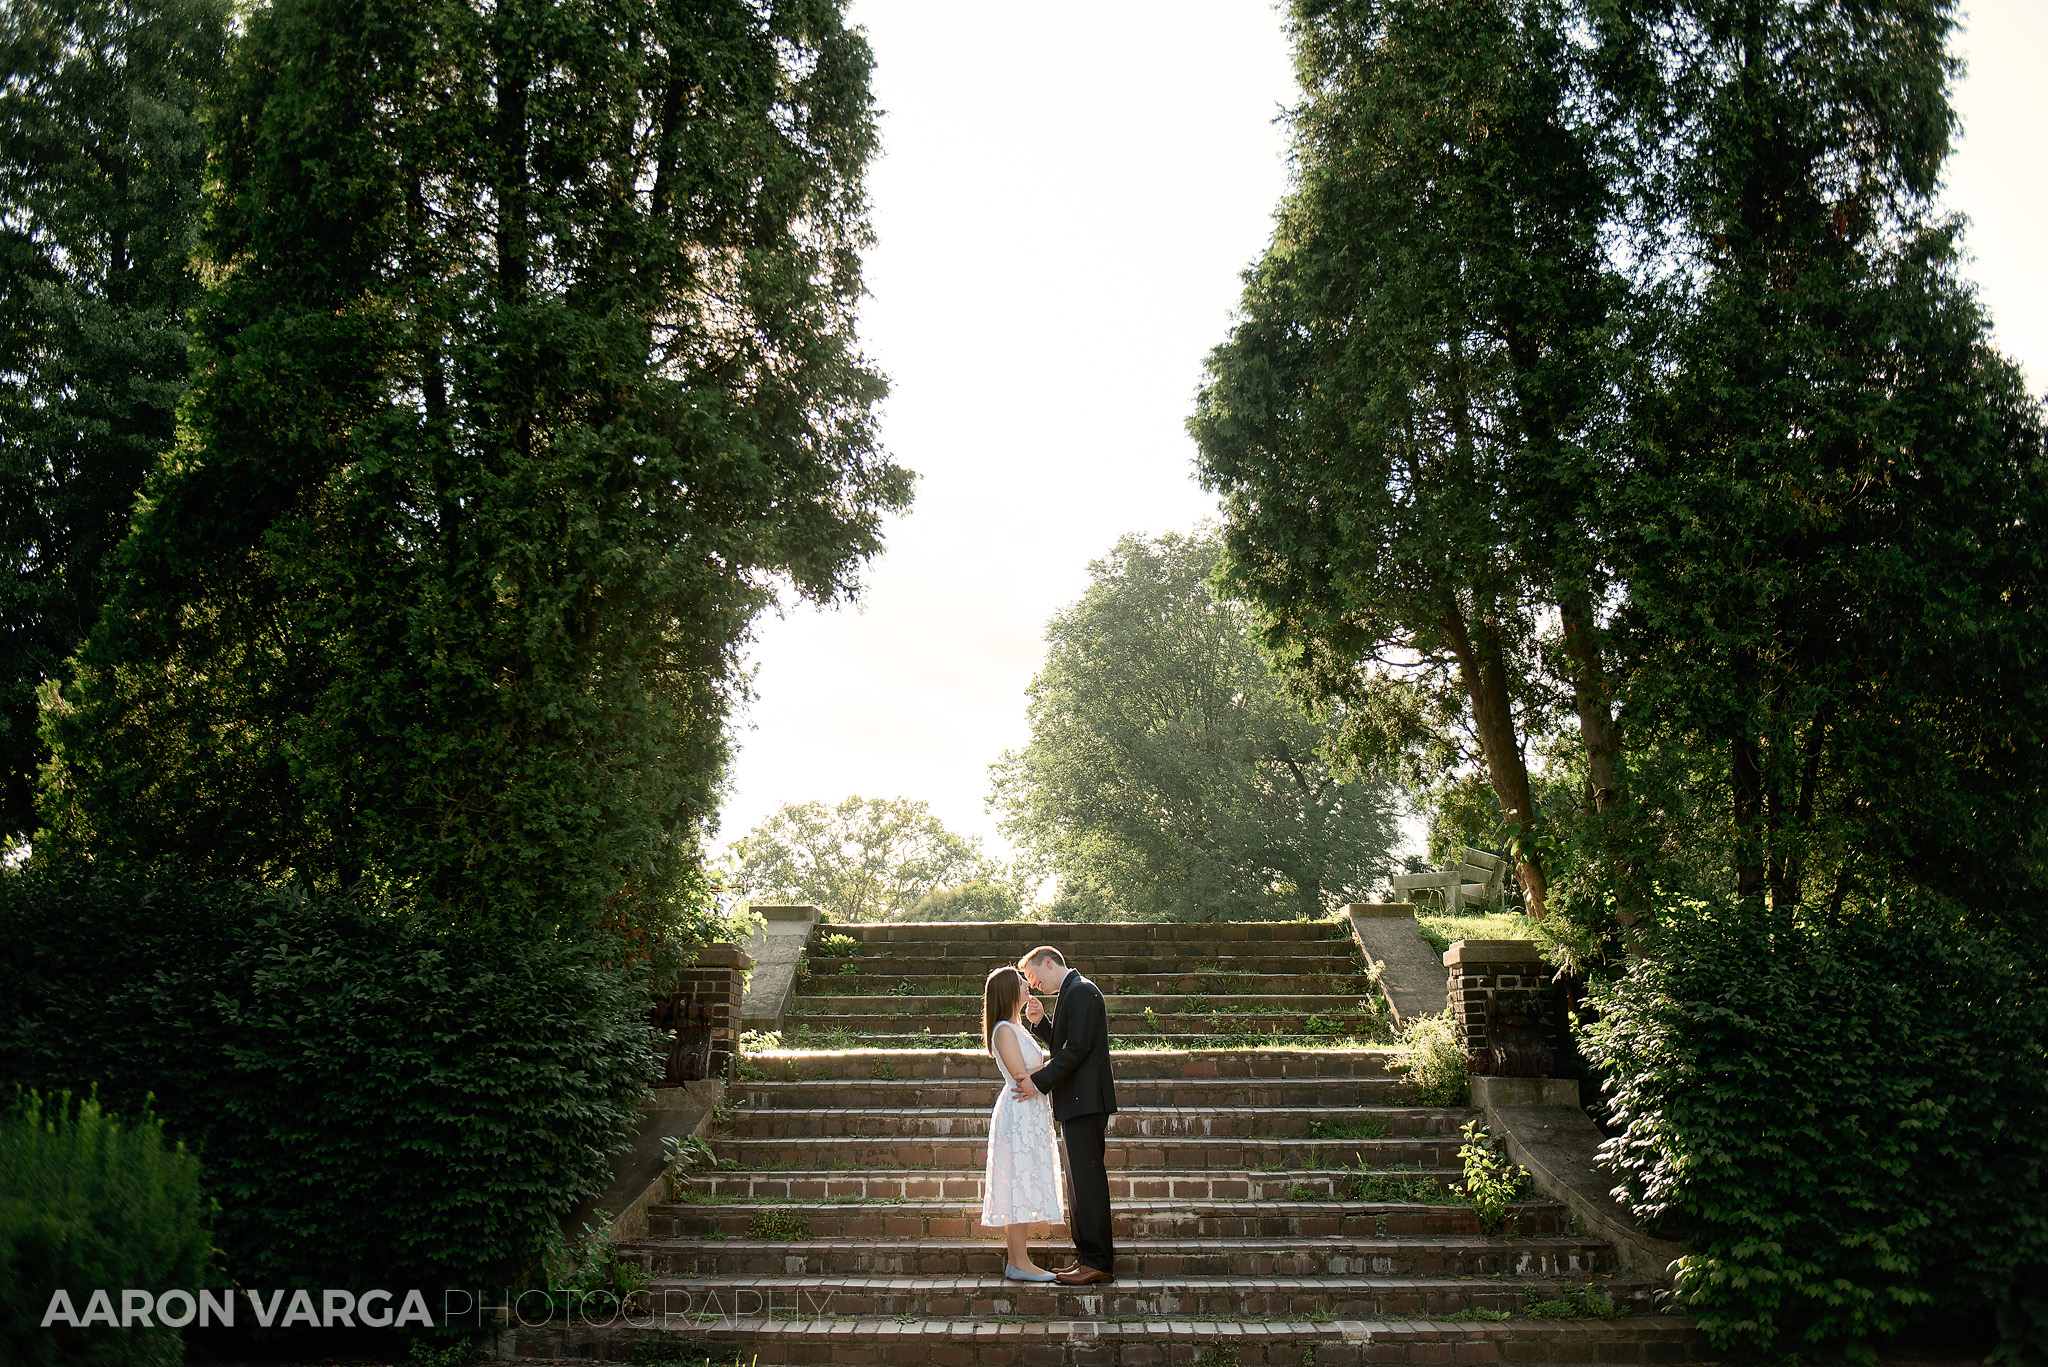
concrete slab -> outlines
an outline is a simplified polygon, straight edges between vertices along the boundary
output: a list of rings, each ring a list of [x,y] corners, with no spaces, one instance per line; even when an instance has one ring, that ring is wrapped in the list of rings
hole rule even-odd
[[[1684,1254],[1682,1245],[1650,1236],[1631,1211],[1612,1194],[1617,1182],[1598,1165],[1597,1152],[1604,1138],[1578,1104],[1578,1081],[1570,1079],[1470,1077],[1471,1101],[1485,1112],[1490,1132],[1505,1137],[1509,1157],[1528,1170],[1537,1189],[1570,1207],[1579,1217],[1583,1232],[1612,1244],[1622,1265],[1637,1274],[1670,1281],[1672,1264]]]
[[[822,916],[818,907],[806,905],[758,905],[751,908],[765,918],[763,928],[749,939],[743,947],[753,960],[752,972],[741,1005],[741,1028],[745,1030],[780,1030],[784,1027],[791,998],[794,994],[796,960]]]
[[[578,1206],[564,1221],[564,1232],[575,1238],[585,1224],[594,1223],[601,1212],[611,1215],[613,1242],[637,1240],[647,1237],[647,1206],[666,1199],[665,1183],[660,1180],[666,1165],[666,1138],[707,1133],[712,1112],[725,1093],[725,1084],[716,1078],[685,1083],[681,1088],[654,1088],[654,1099],[641,1104],[641,1119],[628,1149],[613,1158],[611,1181],[600,1195]]]
[[[1403,1028],[1420,1018],[1440,1014],[1447,1006],[1447,976],[1444,963],[1416,925],[1414,905],[1406,903],[1353,904],[1347,908],[1354,941],[1370,963],[1379,968],[1379,987],[1392,1011],[1396,1024]]]

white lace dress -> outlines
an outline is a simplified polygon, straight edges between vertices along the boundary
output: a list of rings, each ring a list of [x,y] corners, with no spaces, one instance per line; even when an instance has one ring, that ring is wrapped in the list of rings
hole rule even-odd
[[[998,1055],[998,1075],[1003,1081],[990,1117],[981,1224],[993,1228],[1015,1223],[1059,1222],[1065,1220],[1064,1189],[1060,1178],[1055,1127],[1049,1098],[1042,1094],[1027,1101],[1018,1101]],[[1008,1021],[1001,1021],[994,1029],[1011,1031],[1022,1053],[1027,1073],[1042,1066],[1045,1056],[1034,1038]]]

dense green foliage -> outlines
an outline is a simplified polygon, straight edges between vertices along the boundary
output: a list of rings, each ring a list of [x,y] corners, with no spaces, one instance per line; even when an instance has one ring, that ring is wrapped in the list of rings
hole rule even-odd
[[[79,1316],[87,1313],[94,1289],[182,1290],[191,1294],[210,1283],[212,1203],[202,1194],[198,1159],[167,1138],[159,1121],[143,1109],[132,1122],[107,1113],[95,1099],[16,1093],[12,1112],[0,1121],[0,1358],[15,1367],[125,1367],[129,1364],[177,1364],[184,1357],[181,1337],[172,1328],[42,1326],[55,1290],[64,1289]]]
[[[655,1062],[643,975],[608,964],[602,943],[529,941],[453,928],[425,914],[387,914],[333,898],[263,890],[244,883],[14,873],[0,878],[0,952],[10,964],[15,1004],[0,1033],[0,1081],[50,1089],[96,1083],[107,1106],[134,1110],[152,1092],[166,1132],[201,1153],[207,1192],[221,1203],[217,1233],[231,1278],[260,1285],[490,1285],[522,1270],[573,1203],[606,1180],[608,1159],[630,1131]]]
[[[1155,541],[1129,535],[1092,567],[1088,591],[1049,622],[1047,662],[1028,690],[1031,742],[993,767],[995,798],[1003,807],[1005,833],[1061,877],[1062,915],[1225,920],[1324,914],[1332,902],[1365,900],[1386,878],[1395,836],[1392,790],[1380,779],[1341,779],[1323,753],[1344,714],[1319,721],[1285,693],[1260,650],[1249,613],[1208,587],[1220,550],[1213,536],[1167,536]]]
[[[1609,315],[1622,291],[1601,258],[1599,234],[1614,192],[1599,173],[1596,139],[1568,110],[1577,73],[1566,42],[1567,5],[1491,1],[1299,0],[1292,22],[1304,101],[1292,114],[1298,173],[1265,256],[1248,274],[1239,323],[1215,353],[1191,426],[1205,483],[1226,495],[1224,585],[1256,604],[1274,658],[1314,697],[1350,705],[1347,749],[1373,756],[1427,747],[1426,771],[1475,768],[1485,774],[1516,848],[1525,899],[1540,914],[1546,880],[1530,836],[1538,820],[1523,748],[1532,713],[1553,703],[1539,683],[1538,616],[1548,609],[1583,629],[1600,586],[1589,530],[1606,492],[1607,377],[1615,368]]]
[[[175,859],[200,873],[340,890],[548,933],[605,916],[642,924],[692,888],[722,766],[738,644],[781,582],[819,601],[848,592],[887,511],[906,504],[910,477],[875,452],[871,408],[884,389],[853,337],[866,223],[861,174],[874,146],[867,45],[828,0],[697,5],[283,1],[250,12],[213,125],[217,185],[201,250],[210,270],[178,452],[153,473],[123,558],[127,576],[45,719],[60,764],[44,790],[50,849],[106,861]]]
[[[819,802],[786,804],[758,825],[737,847],[742,859],[732,889],[754,903],[816,904],[830,920],[846,923],[900,919],[931,896],[959,884],[998,881],[998,870],[982,855],[979,840],[952,832],[921,800],[865,798],[855,796],[829,807]]]
[[[1415,755],[1443,814],[1495,819],[1513,841],[1528,909],[1543,914],[1558,859],[1581,935],[1604,935],[1648,912],[1651,883],[1737,890],[1837,913],[1864,885],[1987,889],[2033,880],[2048,780],[2039,526],[2048,490],[2040,417],[1956,271],[1956,228],[1935,217],[1930,195],[1947,143],[1948,6],[1940,0],[1808,4],[1691,0],[1612,4],[1300,0],[1293,17],[1305,101],[1294,113],[1299,175],[1192,420],[1207,480],[1228,495],[1224,583],[1258,604],[1276,660],[1311,695],[1351,702],[1353,751]]]
[[[46,751],[37,734],[37,690],[85,638],[120,577],[112,555],[127,532],[132,504],[150,468],[172,442],[174,414],[187,376],[187,315],[201,295],[192,259],[198,231],[205,143],[199,110],[224,72],[229,5],[222,0],[176,0],[139,6],[102,0],[10,0],[0,11],[0,846],[28,836],[34,830],[33,791]]]
[[[1724,1350],[1833,1351],[1915,1325],[1950,1323],[1973,1330],[1997,1321],[2012,1342],[2048,1348],[2048,1132],[2048,980],[2039,961],[2002,936],[1975,933],[1953,906],[1915,897],[1833,926],[1786,922],[1751,902],[1728,898],[1709,905],[1681,903],[1660,917],[1660,953],[1644,957],[1597,998],[1604,1017],[1587,1035],[1588,1051],[1610,1075],[1611,1112],[1627,1131],[1609,1144],[1639,1212],[1686,1241],[1677,1297]]]
[[[1667,239],[1644,295],[1641,362],[1657,379],[1624,396],[1631,455],[1611,547],[1626,594],[1615,616],[1616,673],[1639,811],[1630,844],[1667,850],[1682,836],[1688,881],[1764,896],[1786,917],[1906,885],[1967,891],[1970,906],[1993,916],[2038,875],[2025,858],[2048,810],[2048,562],[2039,536],[2048,508],[2040,413],[2014,366],[1987,344],[1987,322],[1957,271],[1957,226],[1937,217],[1932,198],[1954,119],[1945,97],[1952,7],[1943,0],[1659,3],[1612,8],[1601,48]]]
[[[1293,115],[1299,174],[1192,419],[1206,480],[1229,499],[1223,584],[1256,604],[1277,663],[1307,694],[1351,706],[1350,753],[1405,754],[1443,816],[1511,835],[1526,906],[1554,957],[1576,971],[1628,973],[1601,1028],[1638,1201],[1693,1241],[1683,1295],[1727,1344],[1761,1352],[1849,1348],[1933,1316],[2021,1315],[2017,1288],[2040,1276],[2039,1153],[2020,1131],[2048,1081],[2037,971],[2048,808],[2048,475],[2041,416],[1959,272],[1959,231],[1932,199],[1952,130],[1948,0],[1299,0],[1291,6],[1304,99]],[[1675,897],[1706,905],[1647,927]]]

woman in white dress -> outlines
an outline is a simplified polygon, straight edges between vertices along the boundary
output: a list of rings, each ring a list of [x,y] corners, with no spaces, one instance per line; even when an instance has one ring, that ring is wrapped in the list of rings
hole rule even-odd
[[[1004,1077],[990,1119],[981,1224],[1004,1229],[1007,1249],[1006,1278],[1023,1281],[1053,1282],[1054,1274],[1037,1266],[1028,1254],[1027,1237],[1030,1224],[1064,1221],[1064,1189],[1060,1179],[1055,1130],[1049,1098],[1041,1094],[1023,1102],[1014,1095],[1015,1080],[1043,1066],[1045,1056],[1022,1022],[1025,993],[1021,974],[1015,967],[1004,966],[991,971],[984,986],[983,1038]]]

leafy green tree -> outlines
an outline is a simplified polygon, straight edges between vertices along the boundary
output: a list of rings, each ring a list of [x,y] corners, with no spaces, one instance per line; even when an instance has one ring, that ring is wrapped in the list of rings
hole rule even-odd
[[[48,754],[37,732],[37,690],[85,638],[120,576],[113,559],[144,477],[172,443],[174,414],[187,377],[187,315],[201,295],[192,259],[198,231],[205,146],[201,107],[225,70],[228,6],[224,0],[178,0],[142,5],[72,0],[12,0],[0,10],[0,845],[32,833],[35,775]]]
[[[1240,321],[1213,355],[1191,425],[1206,485],[1226,495],[1224,587],[1258,605],[1266,646],[1310,697],[1349,706],[1351,749],[1383,755],[1451,731],[1470,740],[1436,747],[1459,768],[1468,755],[1489,783],[1515,847],[1525,905],[1541,916],[1547,887],[1525,743],[1553,703],[1538,628],[1550,616],[1563,622],[1561,667],[1572,688],[1588,758],[1588,800],[1610,806],[1621,797],[1609,700],[1595,630],[1595,605],[1604,595],[1600,508],[1611,490],[1615,277],[1603,262],[1600,235],[1613,200],[1595,127],[1575,105],[1584,79],[1567,40],[1569,6],[1504,0],[1296,0],[1290,10],[1303,103],[1292,112],[1297,175],[1264,258],[1247,274]]]
[[[861,177],[875,145],[867,45],[830,0],[712,0],[712,4],[283,0],[250,13],[216,122],[217,186],[203,250],[210,269],[179,453],[152,478],[125,555],[126,581],[44,714],[59,760],[42,797],[54,846],[105,861],[178,860],[200,872],[338,888],[534,927],[648,917],[692,885],[723,762],[737,646],[782,583],[820,602],[851,593],[887,512],[907,506],[911,476],[876,452],[871,409],[885,389],[853,335],[867,225]]]
[[[786,804],[745,836],[735,891],[755,902],[788,902],[817,905],[834,920],[845,923],[896,920],[937,893],[959,883],[988,881],[994,872],[975,838],[952,833],[921,800],[852,797],[830,807],[820,802]]]
[[[1780,0],[1657,2],[1603,10],[1602,50],[1666,233],[1655,266],[1664,318],[1628,416],[1633,458],[1614,543],[1628,592],[1619,617],[1625,712],[1644,794],[1659,806],[1659,845],[1679,833],[1705,876],[1790,918],[1804,905],[1827,918],[1901,883],[1941,889],[1993,907],[2039,876],[2028,858],[2048,810],[2048,633],[2039,529],[2048,513],[2040,413],[2013,366],[1989,346],[1986,321],[1957,270],[1957,224],[1940,219],[1932,199],[1954,119],[1945,95],[1952,7],[1941,0],[1806,4]]]
[[[1284,693],[1260,649],[1250,611],[1215,594],[1207,584],[1221,550],[1213,535],[1168,535],[1155,540],[1129,535],[1091,569],[1090,589],[1048,624],[1048,659],[1029,689],[1030,744],[1003,757],[991,772],[1007,835],[1060,874],[1064,899],[1086,913],[1203,920],[1322,915],[1333,901],[1361,900],[1385,879],[1396,837],[1394,792],[1384,781],[1340,778],[1323,754],[1343,717],[1320,723]]]

